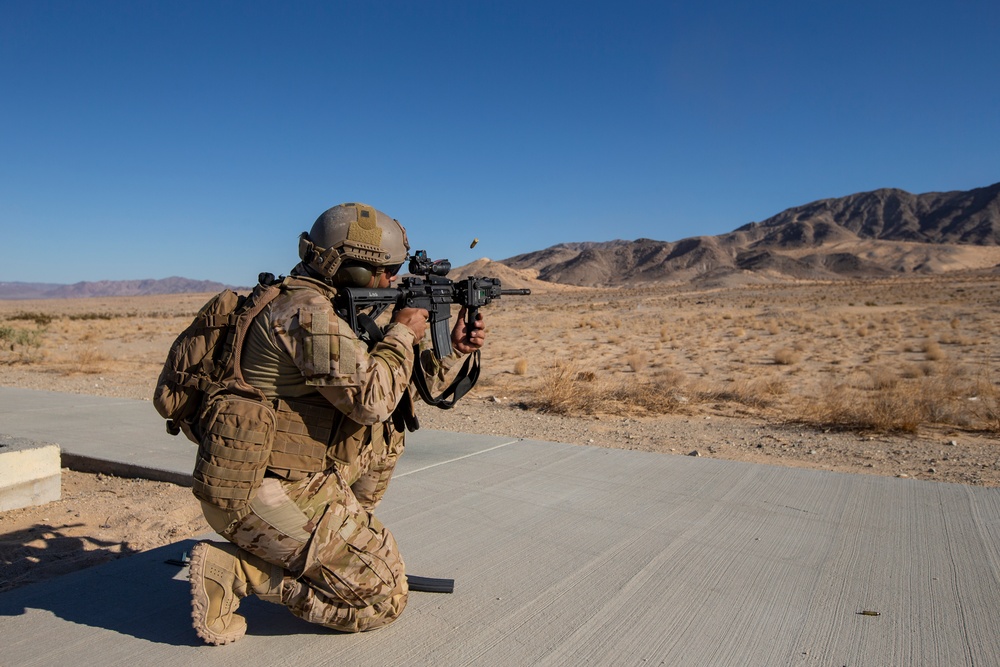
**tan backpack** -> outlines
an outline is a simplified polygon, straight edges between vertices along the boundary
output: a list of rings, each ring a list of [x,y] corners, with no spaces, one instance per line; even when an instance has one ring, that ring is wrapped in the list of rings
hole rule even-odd
[[[166,422],[167,432],[175,436],[181,432],[199,446],[194,475],[193,491],[197,498],[225,510],[240,510],[249,502],[263,478],[274,437],[275,417],[272,404],[259,390],[245,382],[240,371],[240,354],[249,324],[281,291],[281,283],[263,273],[260,282],[247,297],[226,289],[205,304],[188,327],[172,344],[155,389],[153,405]]]

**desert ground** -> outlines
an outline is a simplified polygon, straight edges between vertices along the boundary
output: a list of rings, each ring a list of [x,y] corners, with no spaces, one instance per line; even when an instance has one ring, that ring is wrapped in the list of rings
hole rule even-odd
[[[479,384],[453,411],[423,407],[420,416],[423,427],[755,462],[975,485],[1000,486],[1000,301],[1000,274],[955,273],[931,277],[902,277],[889,280],[658,286],[623,289],[565,288],[526,280],[534,293],[527,297],[505,297],[485,310],[489,335]],[[165,296],[0,302],[0,385],[149,400],[168,347],[210,295]],[[168,484],[64,471],[62,501],[0,513],[0,590],[209,531],[189,490]]]

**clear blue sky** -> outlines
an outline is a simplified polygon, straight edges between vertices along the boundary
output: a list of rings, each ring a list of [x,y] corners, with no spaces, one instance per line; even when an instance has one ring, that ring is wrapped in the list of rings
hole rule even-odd
[[[647,238],[669,241],[726,231],[810,201],[890,186],[920,192],[972,189],[1000,181],[1000,6],[995,0],[856,2],[585,2],[430,0],[405,2],[101,1],[0,0],[0,281],[54,282],[183,277],[246,285],[262,270],[284,273],[296,263],[297,236],[327,207],[349,200],[369,203],[402,221],[414,246],[459,265],[484,256],[499,259],[565,242]]]

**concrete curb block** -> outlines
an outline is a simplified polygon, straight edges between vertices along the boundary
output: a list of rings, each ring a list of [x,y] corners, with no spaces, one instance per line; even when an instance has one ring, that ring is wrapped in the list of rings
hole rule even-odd
[[[45,504],[61,498],[60,448],[57,444],[36,442],[32,440],[4,435],[0,435],[0,511],[4,511]]]

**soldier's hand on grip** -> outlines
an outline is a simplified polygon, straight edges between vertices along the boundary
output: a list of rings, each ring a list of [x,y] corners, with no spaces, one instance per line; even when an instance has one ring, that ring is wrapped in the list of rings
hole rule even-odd
[[[486,335],[484,319],[482,313],[478,313],[474,322],[472,330],[467,330],[467,309],[462,307],[452,332],[451,340],[453,348],[463,354],[468,354],[483,347]]]

